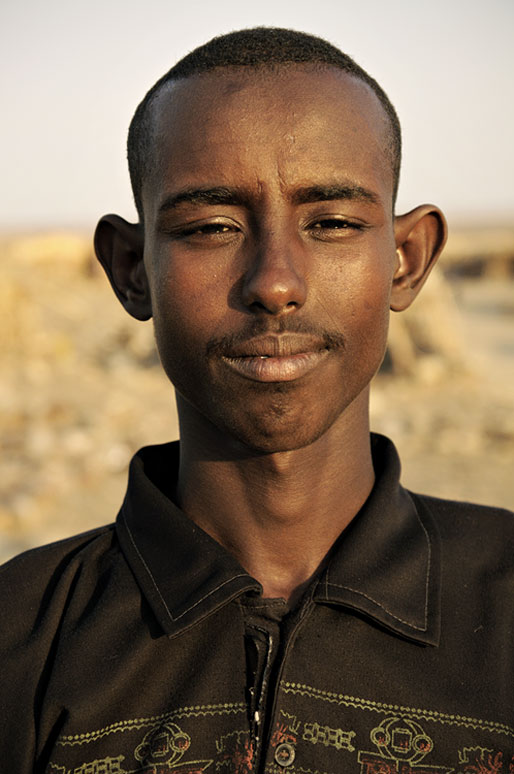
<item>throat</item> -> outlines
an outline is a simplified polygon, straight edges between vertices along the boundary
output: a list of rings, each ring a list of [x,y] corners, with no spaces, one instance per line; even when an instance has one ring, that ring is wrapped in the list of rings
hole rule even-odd
[[[234,556],[245,570],[263,585],[264,596],[294,601],[320,567],[335,541],[360,509],[371,491],[374,481],[373,467],[362,464],[356,466],[354,475],[344,477],[340,468],[335,468],[329,476],[327,469],[313,471],[313,465],[281,455],[280,460],[271,460],[269,454],[264,464],[226,465],[220,461],[211,465],[194,465],[196,486],[188,485],[178,490],[179,504],[192,520]],[[297,456],[291,451],[287,456]]]
[[[267,597],[293,598],[318,569],[334,543],[363,505],[373,487],[374,477],[366,404],[364,395],[359,406],[353,408],[351,416],[343,415],[317,440],[303,447],[269,453],[253,451],[225,437],[220,430],[194,413],[195,423],[191,419],[191,412],[179,411],[181,426],[180,462],[176,502],[191,519],[236,558],[240,565],[261,584]]]

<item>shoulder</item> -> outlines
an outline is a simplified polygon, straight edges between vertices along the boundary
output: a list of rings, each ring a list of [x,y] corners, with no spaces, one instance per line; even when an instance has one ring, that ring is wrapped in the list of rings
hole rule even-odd
[[[71,596],[76,597],[77,592],[85,598],[89,596],[100,574],[115,561],[119,551],[113,525],[108,525],[64,540],[29,550],[15,557],[0,567],[0,602],[4,624],[0,633],[0,647],[7,639],[14,645],[42,627],[57,630],[62,612],[69,604]]]
[[[62,571],[71,564],[80,564],[90,557],[107,548],[112,539],[115,524],[111,524],[88,531],[65,539],[28,550],[14,557],[0,566],[0,591],[4,589],[11,584],[20,584],[21,588],[27,588],[36,577],[41,582],[44,578],[50,576],[57,570]]]
[[[448,500],[410,492],[411,497],[415,500],[416,504],[429,511],[437,522],[440,529],[450,534],[453,530],[463,528],[484,531],[490,534],[493,526],[495,531],[499,530],[503,535],[509,535],[514,538],[514,512],[503,508],[459,501]]]
[[[52,674],[52,666],[59,657],[59,652],[67,652],[70,643],[81,622],[91,622],[92,615],[98,606],[111,612],[119,608],[115,594],[134,596],[130,572],[123,561],[113,524],[71,538],[24,552],[0,567],[0,599],[2,624],[0,628],[0,662],[2,666],[2,682],[0,690],[0,704],[2,708],[2,742],[11,739],[23,739],[23,748],[6,748],[9,757],[16,758],[15,771],[22,769],[18,755],[23,755],[28,762],[22,771],[33,771],[33,756],[37,747],[37,697],[47,690]],[[97,627],[91,626],[92,636],[99,637]]]
[[[514,513],[502,508],[436,498],[429,496],[410,493],[415,502],[420,515],[424,513],[435,525],[440,538],[442,555],[448,564],[479,567],[492,573],[501,568],[510,575],[514,568],[512,558],[514,554]]]

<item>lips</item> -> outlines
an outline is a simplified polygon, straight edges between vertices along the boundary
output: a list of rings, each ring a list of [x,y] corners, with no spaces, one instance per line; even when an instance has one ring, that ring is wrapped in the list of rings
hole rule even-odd
[[[268,336],[251,339],[233,347],[229,352],[222,355],[222,359],[229,368],[245,378],[255,381],[268,383],[293,381],[304,376],[317,367],[328,355],[330,348],[324,340],[311,336],[289,335],[285,336]]]
[[[328,348],[325,340],[313,336],[297,335],[292,335],[269,335],[250,339],[232,347],[227,355],[234,358],[245,357],[282,358],[304,353],[315,352]]]

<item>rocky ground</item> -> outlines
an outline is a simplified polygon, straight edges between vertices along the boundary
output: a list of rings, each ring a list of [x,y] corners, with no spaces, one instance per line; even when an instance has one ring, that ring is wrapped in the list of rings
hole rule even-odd
[[[115,300],[105,278],[95,269],[89,241],[77,233],[4,238],[0,246],[3,273],[0,288],[0,361],[2,372],[0,387],[0,560],[29,547],[112,521],[122,500],[129,457],[139,446],[178,437],[172,392],[161,371],[153,344],[151,325],[131,321]],[[393,319],[392,344],[388,359],[390,369],[376,378],[372,398],[373,428],[394,438],[403,459],[405,485],[433,494],[514,507],[514,281],[511,277],[454,279],[450,290],[440,274],[427,289],[425,306],[405,324]]]

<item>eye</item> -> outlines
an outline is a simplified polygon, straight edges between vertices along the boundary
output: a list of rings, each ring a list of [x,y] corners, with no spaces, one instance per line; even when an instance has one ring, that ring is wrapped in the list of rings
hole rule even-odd
[[[178,224],[167,231],[168,235],[173,239],[197,249],[205,248],[208,249],[229,244],[240,235],[241,231],[239,224],[228,219],[221,220],[212,220],[204,221],[200,220]]]
[[[324,217],[314,221],[308,226],[308,230],[314,238],[325,241],[345,239],[362,231],[366,228],[362,223],[342,217]]]
[[[346,230],[355,229],[359,230],[362,229],[362,225],[342,218],[324,218],[313,223],[310,228],[315,231],[328,230]]]
[[[182,236],[207,236],[227,234],[238,230],[235,226],[214,222],[216,223],[198,224],[194,224],[181,229],[180,234]]]

